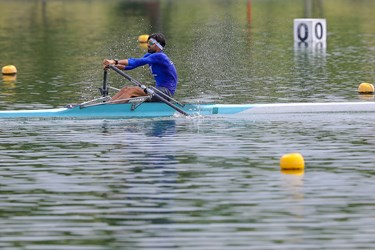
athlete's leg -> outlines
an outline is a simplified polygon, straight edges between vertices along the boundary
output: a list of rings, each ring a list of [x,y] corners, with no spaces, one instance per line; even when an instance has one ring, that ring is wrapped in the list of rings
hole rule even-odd
[[[136,86],[134,87],[125,87],[123,88],[117,93],[112,97],[111,101],[121,100],[128,99],[132,97],[145,96],[147,95],[143,90],[142,88]],[[125,101],[123,102],[127,102],[129,101]]]

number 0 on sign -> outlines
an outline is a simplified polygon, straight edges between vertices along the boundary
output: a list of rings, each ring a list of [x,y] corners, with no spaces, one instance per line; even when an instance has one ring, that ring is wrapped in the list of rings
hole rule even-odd
[[[314,19],[308,18],[310,19],[294,19],[294,41],[299,42],[325,42],[326,40],[326,20],[324,19]]]

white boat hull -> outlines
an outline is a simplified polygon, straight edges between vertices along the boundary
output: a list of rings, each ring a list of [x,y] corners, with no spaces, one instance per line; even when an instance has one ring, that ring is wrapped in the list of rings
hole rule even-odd
[[[200,115],[204,116],[211,115],[224,115],[247,114],[271,114],[294,113],[327,113],[350,112],[375,112],[375,102],[333,102],[329,103],[289,103],[267,104],[199,104],[201,105],[188,104],[180,108],[190,115],[195,116]],[[45,117],[56,118],[72,118],[87,119],[110,118],[154,117],[166,117],[179,115],[178,111],[163,103],[144,103],[135,108],[130,104],[104,104],[82,107],[49,109],[0,111],[0,119],[11,118],[41,118]]]

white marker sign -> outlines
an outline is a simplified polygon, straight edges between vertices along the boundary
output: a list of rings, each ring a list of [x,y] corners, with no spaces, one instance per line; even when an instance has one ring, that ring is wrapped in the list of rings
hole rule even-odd
[[[327,31],[326,26],[326,20],[324,19],[307,18],[305,19],[294,19],[294,41],[297,42],[303,42],[307,43],[312,42],[325,42],[326,40],[326,35]]]

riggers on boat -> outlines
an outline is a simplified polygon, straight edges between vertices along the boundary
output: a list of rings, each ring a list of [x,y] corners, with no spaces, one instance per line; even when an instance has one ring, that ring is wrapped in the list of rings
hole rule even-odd
[[[79,105],[72,107],[68,107],[52,109],[26,110],[0,111],[0,119],[9,118],[75,118],[80,119],[123,118],[146,117],[162,117],[185,116],[168,105],[164,103],[158,103],[145,102],[141,103],[125,103],[119,104],[105,103],[90,105]],[[180,108],[190,116],[231,115],[245,115],[243,116],[258,114],[280,114],[303,113],[322,113],[355,112],[375,112],[375,102],[337,102],[333,103],[290,103],[268,104],[186,104]]]

